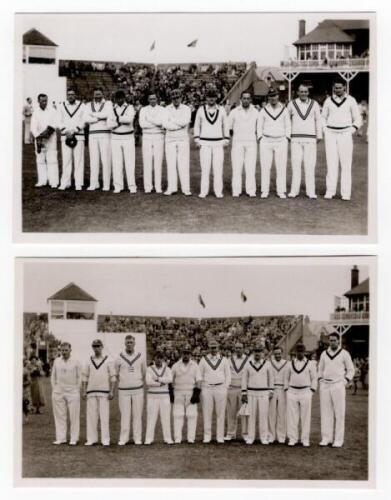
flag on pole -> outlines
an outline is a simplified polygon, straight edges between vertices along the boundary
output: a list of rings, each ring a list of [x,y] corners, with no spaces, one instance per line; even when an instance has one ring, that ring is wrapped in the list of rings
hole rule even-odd
[[[154,40],[150,48],[150,51],[153,51],[154,50],[156,45],[156,41]]]
[[[192,47],[192,48],[196,47],[198,40],[199,39],[196,39],[192,41],[186,46],[188,47]]]
[[[200,293],[198,296],[198,298],[199,302],[202,307],[205,308],[206,306],[202,297]]]
[[[243,302],[246,302],[247,301],[247,297],[242,289],[241,294],[241,298]]]

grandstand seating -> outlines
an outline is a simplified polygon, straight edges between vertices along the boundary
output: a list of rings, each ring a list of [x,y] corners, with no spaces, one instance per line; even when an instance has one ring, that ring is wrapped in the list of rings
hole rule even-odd
[[[90,100],[94,87],[98,86],[103,88],[106,98],[111,99],[113,93],[116,89],[121,88],[130,93],[134,98],[140,100],[141,104],[146,104],[148,92],[152,90],[158,94],[163,101],[169,100],[171,89],[179,87],[183,90],[184,100],[187,104],[198,103],[203,100],[206,88],[210,86],[216,87],[221,101],[246,70],[246,63],[180,64],[165,64],[154,66],[149,64],[94,62],[83,61],[61,60],[59,66],[59,76],[67,76],[67,88],[73,87],[81,99]]]
[[[300,317],[292,316],[279,316],[220,318],[205,318],[201,319],[191,318],[136,317],[132,316],[98,316],[98,332],[122,332],[145,333],[147,342],[147,355],[149,360],[155,350],[161,350],[170,364],[179,359],[181,347],[188,342],[192,347],[193,357],[198,360],[206,351],[209,339],[213,337],[219,340],[222,351],[227,355],[232,351],[235,341],[239,340],[244,344],[245,350],[249,353],[254,341],[259,341],[269,351],[283,340],[297,325]]]

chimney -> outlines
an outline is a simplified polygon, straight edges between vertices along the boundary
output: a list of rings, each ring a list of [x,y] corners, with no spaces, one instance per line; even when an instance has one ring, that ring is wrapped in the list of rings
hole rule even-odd
[[[299,20],[299,39],[304,36],[305,36],[306,32],[306,21],[304,20]]]
[[[351,274],[351,287],[352,289],[358,285],[359,283],[359,270],[356,265],[352,267]]]

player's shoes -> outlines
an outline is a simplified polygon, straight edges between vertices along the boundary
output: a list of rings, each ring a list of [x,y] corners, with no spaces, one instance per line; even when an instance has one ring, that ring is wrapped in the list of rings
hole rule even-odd
[[[78,191],[82,191],[82,187],[80,186],[76,186],[75,190]]]
[[[346,197],[342,196],[342,200],[345,201],[350,201],[351,198],[350,197]]]
[[[170,196],[178,193],[176,192],[178,191],[165,191],[164,194],[166,196]]]
[[[324,199],[331,199],[333,198],[333,194],[332,196],[331,194],[326,192],[325,196],[324,194]]]
[[[66,441],[57,440],[52,443],[55,445],[67,444],[66,443]]]
[[[175,441],[175,444],[181,444],[182,441],[179,439],[175,439],[174,443]]]
[[[129,189],[131,195],[132,194],[136,194],[137,192],[137,188],[133,187],[132,187]]]
[[[262,441],[261,439],[261,444],[264,445],[269,445],[270,444],[268,440],[267,441],[265,440]]]
[[[146,441],[145,440],[144,445],[151,445],[152,443],[152,441]]]
[[[123,446],[127,444],[126,442],[120,441],[118,443],[119,446]]]
[[[104,442],[102,442],[102,446],[109,446],[110,444],[110,442],[106,441]]]
[[[167,441],[164,441],[165,444],[170,445],[171,445],[175,443],[171,440]]]
[[[306,196],[310,199],[317,199],[317,195],[315,194],[310,194],[312,195],[308,195]]]
[[[77,445],[77,441],[70,441],[69,444],[71,446],[76,446]]]
[[[245,443],[248,445],[252,445],[254,442],[253,440],[247,439],[246,439]]]
[[[256,193],[252,194],[247,195],[251,198],[256,198],[256,194],[254,194]]]
[[[224,437],[224,441],[231,441],[233,438],[233,436],[227,435]]]
[[[322,440],[319,444],[319,446],[329,446],[327,445],[332,444],[324,440]]]
[[[224,444],[225,443],[224,439],[218,439],[217,442],[219,444]]]
[[[117,188],[115,188],[113,192],[116,194],[120,193],[121,191],[121,189]]]
[[[89,191],[94,191],[100,187],[98,186],[99,187],[95,186],[90,186],[86,189]]]
[[[84,445],[87,446],[92,446],[97,443],[95,442],[91,442],[87,441]]]
[[[211,441],[211,439],[204,439],[203,442],[205,444],[209,444]]]
[[[280,199],[286,199],[286,194],[284,193],[279,193],[278,196]]]
[[[295,441],[289,440],[288,445],[289,446],[295,446],[297,443]]]
[[[192,193],[190,192],[189,192],[182,193],[186,196],[192,196]]]
[[[36,182],[35,187],[42,187],[46,185],[46,184],[41,183],[37,183]]]
[[[296,198],[297,196],[297,195],[291,192],[288,194],[289,199],[290,198]]]
[[[142,442],[140,441],[135,441],[134,444],[137,445],[142,445]]]
[[[343,447],[343,443],[334,442],[332,445],[333,448],[341,448]]]
[[[310,446],[309,442],[304,442],[302,443],[303,447],[310,447]]]
[[[268,198],[269,194],[270,193],[261,193],[261,198],[264,199]]]
[[[58,188],[58,190],[64,191],[65,190],[71,187],[69,186],[71,185],[65,186],[61,186],[61,184]]]
[[[102,191],[106,192],[110,191],[110,187],[106,187],[108,186],[104,187],[103,186]]]
[[[204,199],[202,198],[206,198],[207,195],[205,194],[200,193],[198,196],[198,197]]]
[[[187,440],[188,444],[193,444],[196,442],[193,440],[188,440],[188,442]]]

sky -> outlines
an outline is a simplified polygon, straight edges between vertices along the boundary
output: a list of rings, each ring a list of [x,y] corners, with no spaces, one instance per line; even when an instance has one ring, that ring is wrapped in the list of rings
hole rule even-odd
[[[254,61],[260,66],[279,65],[286,54],[285,46],[291,46],[298,37],[298,19],[306,19],[307,33],[330,14],[249,13],[233,14],[155,14],[20,14],[15,17],[19,34],[35,27],[59,46],[58,53],[60,59],[80,59],[91,60],[158,63],[189,62]],[[198,38],[197,48],[187,48],[187,44]],[[153,52],[149,50],[154,40],[157,46]],[[338,14],[337,18],[343,18],[344,14]]]
[[[311,320],[327,321],[334,306],[334,297],[342,295],[350,289],[350,271],[356,259],[352,258],[346,265],[335,265],[335,260],[318,259],[318,265],[309,265],[295,258],[288,264],[281,265],[277,259],[265,259],[255,264],[253,260],[237,260],[228,264],[226,259],[205,260],[201,263],[186,259],[178,261],[166,260],[162,263],[160,259],[131,261],[78,261],[71,260],[65,261],[27,262],[24,266],[24,312],[47,312],[47,298],[72,281],[98,300],[97,310],[99,314],[110,314],[195,317],[301,314],[308,315]],[[368,267],[359,265],[361,281],[368,277]],[[198,300],[198,294],[202,295],[206,308],[202,308]],[[242,289],[247,297],[247,302],[242,301],[240,296]]]

